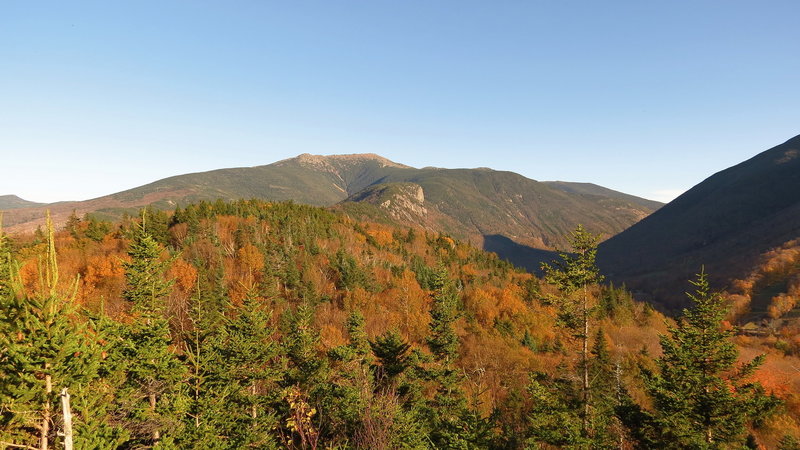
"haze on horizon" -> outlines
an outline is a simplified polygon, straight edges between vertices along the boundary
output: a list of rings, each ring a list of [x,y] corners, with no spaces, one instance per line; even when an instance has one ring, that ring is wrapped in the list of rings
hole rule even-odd
[[[589,182],[646,198],[667,201],[716,172],[751,157],[798,134],[800,93],[797,87],[800,3],[792,2],[701,1],[688,3],[598,2],[330,2],[265,2],[189,3],[144,1],[135,3],[9,1],[0,15],[0,99],[0,141],[4,158],[0,192],[42,202],[87,199],[123,190],[173,175],[230,167],[263,165],[301,154],[374,153],[412,167],[485,167],[516,172],[533,179]]]

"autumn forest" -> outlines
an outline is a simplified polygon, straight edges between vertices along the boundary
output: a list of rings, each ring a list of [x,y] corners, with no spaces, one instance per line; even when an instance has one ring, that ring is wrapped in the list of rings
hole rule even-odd
[[[718,294],[699,267],[688,297],[692,306],[673,319],[603,279],[594,262],[598,238],[580,226],[567,238],[571,246],[536,276],[447,235],[360,221],[318,207],[252,200],[192,204],[169,212],[147,209],[116,224],[74,214],[61,230],[49,224],[29,235],[0,235],[0,446],[7,448],[375,448],[800,448],[800,386],[795,375],[800,363],[791,330],[765,335],[745,332],[735,324],[736,306],[758,280],[739,281],[740,292]],[[776,304],[768,312],[777,318],[789,306]],[[767,272],[782,267],[774,254]],[[781,261],[794,262],[787,248]]]

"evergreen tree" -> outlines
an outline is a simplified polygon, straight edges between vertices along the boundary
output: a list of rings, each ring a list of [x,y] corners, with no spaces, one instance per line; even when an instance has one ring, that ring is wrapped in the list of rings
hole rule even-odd
[[[581,400],[580,392],[571,380],[562,376],[554,377],[538,372],[530,375],[527,391],[531,404],[531,408],[528,414],[529,435],[528,445],[534,449],[544,444],[564,448],[589,448],[589,442],[582,432],[583,426],[580,412]]]
[[[59,401],[59,394],[65,392],[88,404],[93,393],[88,387],[97,377],[102,358],[96,335],[86,321],[79,320],[73,298],[78,281],[70,288],[71,294],[59,293],[59,278],[52,224],[48,213],[47,222],[47,253],[41,261],[39,291],[31,293],[25,290],[18,272],[12,267],[7,283],[8,289],[0,297],[0,412],[0,440],[17,447],[34,446],[44,450],[59,440],[57,427],[61,421]],[[77,427],[97,418],[94,410],[84,410],[73,413],[73,422]],[[79,437],[75,443],[79,448],[90,444]]]
[[[591,417],[590,429],[595,430],[591,439],[593,448],[616,448],[621,440],[621,425],[616,416],[616,409],[619,405],[620,397],[618,376],[608,347],[608,343],[602,329],[598,329],[591,352],[591,357],[589,363],[589,371],[592,389],[592,403],[593,413]]]
[[[3,231],[2,221],[3,217],[0,211],[0,298],[11,293],[11,276],[12,270],[11,250],[9,240],[5,233]]]
[[[247,296],[240,307],[230,313],[231,317],[226,317],[222,325],[212,338],[208,352],[212,355],[205,395],[217,399],[213,404],[217,407],[208,417],[215,432],[225,437],[226,448],[242,448],[246,447],[269,448],[277,446],[271,433],[278,423],[273,409],[281,399],[279,386],[283,370],[279,348],[274,336],[274,329],[270,326],[271,314],[262,301]]]
[[[389,386],[395,385],[397,377],[401,374],[409,367],[408,354],[410,346],[396,330],[389,330],[369,343],[373,353],[380,365],[379,376],[382,385]]]
[[[162,444],[168,445],[180,434],[183,415],[188,405],[183,384],[186,374],[186,369],[179,359],[173,347],[168,321],[164,317],[152,312],[144,312],[134,317],[130,324],[119,324],[116,332],[117,340],[110,356],[114,365],[125,373],[125,379],[118,392],[117,400],[124,425],[132,434],[131,446]]]
[[[326,361],[320,357],[318,348],[319,340],[319,334],[314,325],[314,308],[305,302],[288,315],[289,326],[287,331],[284,335],[283,340],[289,362],[289,367],[286,376],[285,383],[289,385],[297,385],[306,393],[314,389],[324,381],[327,369]]]
[[[105,236],[111,231],[112,227],[111,223],[106,221],[102,221],[91,215],[86,214],[83,220],[86,224],[85,236],[90,239],[96,242],[102,241]]]
[[[112,354],[116,363],[125,366],[127,377],[121,388],[118,401],[128,427],[132,432],[135,445],[169,444],[180,431],[181,420],[187,401],[182,383],[186,371],[173,348],[169,324],[165,315],[165,298],[171,290],[171,284],[163,277],[168,263],[160,260],[161,248],[145,230],[144,224],[137,226],[128,251],[131,260],[125,263],[126,288],[122,296],[132,303],[134,315],[130,323],[119,325],[117,346]]]
[[[448,278],[446,270],[442,267],[437,270],[432,284],[433,292],[433,300],[430,313],[431,314],[430,333],[427,339],[428,346],[437,360],[447,366],[454,362],[458,356],[459,339],[454,329],[454,322],[459,317],[458,304],[458,296],[452,283]]]
[[[133,238],[127,253],[132,260],[123,263],[125,271],[126,287],[122,294],[124,299],[132,303],[134,311],[151,312],[163,311],[164,304],[163,300],[169,293],[171,289],[171,284],[163,277],[169,263],[161,260],[162,247],[146,232],[143,224],[135,226]]]
[[[687,294],[694,304],[661,339],[663,354],[657,361],[659,372],[646,375],[646,388],[653,400],[654,411],[652,420],[657,433],[656,440],[661,446],[671,448],[717,448],[725,444],[743,444],[745,439],[745,425],[761,419],[778,404],[773,396],[766,396],[760,384],[748,380],[764,360],[763,355],[737,367],[738,351],[730,339],[732,331],[721,326],[727,309],[721,296],[710,291],[706,274],[701,272],[693,283],[696,289],[695,293]]]
[[[488,445],[486,421],[477,412],[469,410],[461,384],[463,380],[463,372],[454,365],[459,355],[460,341],[454,327],[454,323],[460,315],[458,294],[445,269],[441,266],[436,272],[432,285],[434,289],[431,311],[430,333],[427,339],[427,344],[434,357],[435,365],[427,371],[429,377],[436,385],[436,391],[428,407],[428,420],[431,425],[430,439],[438,448],[460,448],[483,447]]]
[[[371,344],[368,338],[365,328],[365,318],[359,310],[355,310],[350,313],[347,320],[346,327],[348,333],[349,341],[348,347],[352,350],[358,360],[362,363],[369,363],[371,352]]]
[[[582,433],[586,439],[595,432],[591,428],[591,384],[589,370],[589,359],[590,355],[589,340],[593,308],[590,304],[589,286],[603,281],[595,262],[599,237],[590,233],[579,224],[569,240],[572,249],[571,253],[560,252],[561,261],[555,261],[552,265],[543,263],[541,267],[545,274],[545,280],[557,287],[562,294],[561,298],[555,299],[559,307],[559,322],[568,329],[573,330],[581,343],[580,354],[580,367],[582,382]]]
[[[376,424],[383,423],[382,419],[374,422],[375,410],[380,396],[373,392],[372,356],[370,350],[370,345],[365,328],[365,319],[358,310],[354,310],[348,316],[346,324],[349,340],[348,344],[334,348],[328,353],[331,364],[330,387],[326,393],[325,409],[328,417],[326,421],[328,424],[323,431],[331,435],[330,442],[342,442],[342,438],[355,436],[366,431],[373,432]]]

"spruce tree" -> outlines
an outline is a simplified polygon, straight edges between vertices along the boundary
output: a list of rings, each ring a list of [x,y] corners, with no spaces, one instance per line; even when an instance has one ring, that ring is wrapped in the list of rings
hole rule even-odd
[[[777,405],[777,399],[766,395],[761,385],[748,379],[764,361],[763,354],[748,363],[737,365],[738,351],[730,339],[733,331],[722,326],[727,310],[722,296],[711,292],[706,274],[702,271],[692,283],[696,290],[688,295],[693,304],[661,340],[663,355],[657,360],[659,372],[646,374],[646,390],[653,399],[654,411],[652,421],[657,434],[655,441],[666,448],[716,448],[729,444],[743,444],[746,437],[746,425],[761,419]]]
[[[593,310],[590,301],[589,286],[600,283],[603,279],[595,262],[599,237],[588,232],[582,225],[578,226],[569,239],[571,249],[570,253],[560,252],[560,261],[554,261],[552,265],[544,263],[540,266],[545,273],[545,280],[558,288],[562,296],[553,300],[559,305],[559,322],[568,329],[573,331],[580,342],[580,371],[582,395],[582,433],[584,438],[589,438],[595,432],[591,428],[591,383],[589,369],[590,347],[589,343]]]
[[[452,283],[448,278],[447,271],[441,266],[437,271],[432,281],[433,299],[430,313],[431,319],[429,326],[430,332],[427,342],[429,348],[437,360],[447,367],[456,360],[458,356],[459,339],[454,328],[454,322],[459,317],[458,304],[458,296]]]
[[[527,420],[529,426],[527,443],[530,448],[539,448],[543,445],[555,446],[561,448],[590,448],[590,443],[583,433],[583,427],[581,415],[581,395],[575,384],[567,376],[551,376],[542,372],[530,373],[527,394],[531,404],[531,408],[528,413]]]
[[[0,407],[0,441],[11,447],[35,446],[44,450],[59,441],[58,428],[62,420],[59,394],[63,391],[84,402],[91,404],[92,391],[87,386],[97,379],[102,357],[96,337],[86,321],[77,318],[77,310],[73,300],[77,281],[69,288],[69,293],[60,292],[53,227],[48,214],[47,221],[46,254],[40,261],[40,282],[37,292],[29,292],[23,287],[21,278],[12,263],[7,282],[8,289],[0,296]],[[93,410],[74,411],[70,408],[75,426],[99,419]],[[79,448],[88,444],[79,434],[74,441]]]
[[[272,436],[272,431],[278,423],[273,409],[281,399],[279,386],[283,371],[280,350],[274,335],[275,331],[271,325],[271,313],[261,300],[247,296],[240,307],[231,310],[223,323],[210,339],[208,352],[211,356],[204,396],[216,398],[214,414],[207,414],[211,427],[218,434],[224,436],[227,448],[242,448],[246,447],[271,448],[277,445]]]
[[[475,411],[469,410],[461,384],[463,380],[463,373],[455,364],[459,356],[460,341],[454,327],[456,321],[460,315],[458,293],[453,283],[449,278],[446,269],[439,267],[432,280],[433,298],[431,309],[430,333],[427,339],[427,344],[434,357],[435,366],[427,371],[429,377],[436,385],[436,391],[428,407],[431,440],[436,446],[444,448],[458,448],[481,447],[488,444],[488,438],[486,434],[485,420]]]
[[[129,323],[121,324],[117,334],[117,346],[112,354],[116,363],[124,366],[127,376],[118,399],[128,428],[132,430],[135,445],[154,445],[160,443],[167,445],[179,434],[182,415],[186,407],[186,399],[182,383],[186,371],[174,349],[168,320],[165,316],[165,300],[172,286],[164,277],[168,263],[160,260],[161,248],[146,231],[143,224],[136,227],[128,252],[131,261],[124,263],[126,282],[123,297],[132,303],[133,315]]]
[[[162,249],[146,230],[144,225],[135,225],[133,236],[127,253],[131,260],[123,263],[126,281],[126,287],[122,294],[124,299],[132,304],[134,311],[151,313],[162,312],[164,307],[164,298],[169,294],[172,284],[165,279],[164,274],[170,262],[161,260]]]
[[[0,214],[0,298],[11,293],[11,269],[12,265],[11,260],[11,250],[8,238],[3,231],[3,222],[2,224],[3,216],[1,211]]]
[[[593,413],[591,417],[590,429],[595,430],[591,440],[594,448],[616,448],[621,440],[621,425],[616,416],[616,409],[620,401],[620,389],[618,376],[603,330],[598,328],[594,341],[589,362],[589,371],[592,389],[592,403]]]
[[[386,386],[392,386],[396,384],[397,377],[401,374],[409,367],[408,352],[411,346],[402,337],[396,330],[389,330],[369,343],[372,351],[380,365],[378,377],[380,384]]]

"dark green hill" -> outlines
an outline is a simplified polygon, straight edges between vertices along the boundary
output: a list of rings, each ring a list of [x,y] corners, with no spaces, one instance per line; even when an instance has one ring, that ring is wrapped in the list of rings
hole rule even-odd
[[[734,278],[741,278],[753,268],[762,253],[800,235],[800,135],[737,165],[715,174],[627,230],[600,245],[599,260],[601,267],[613,280],[626,282],[632,288],[645,290],[668,306],[673,306],[687,287],[685,281],[703,265],[719,286]]]
[[[654,211],[664,205],[663,203],[656,201],[645,199],[616,191],[597,185],[590,183],[584,183],[557,181],[546,181],[542,183],[552,187],[570,193],[583,195],[589,198],[595,198],[601,201],[611,201],[615,200],[641,206]]]

